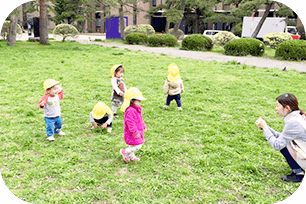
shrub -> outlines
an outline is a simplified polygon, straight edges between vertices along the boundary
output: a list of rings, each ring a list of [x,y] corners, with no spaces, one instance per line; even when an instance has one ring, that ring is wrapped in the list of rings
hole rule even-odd
[[[263,41],[264,43],[272,48],[276,48],[278,44],[279,44],[285,41],[292,40],[293,40],[290,34],[282,32],[278,32],[276,33],[271,33],[267,34],[263,37]]]
[[[234,39],[235,39],[235,35],[233,33],[226,31],[222,31],[218,33],[213,36],[212,39],[214,45],[225,46],[225,44]]]
[[[260,56],[264,54],[264,43],[259,40],[251,38],[239,38],[241,39],[236,39],[232,40],[225,45],[224,48],[224,52],[226,55],[241,56],[251,55],[254,56]]]
[[[177,45],[177,41],[176,37],[170,34],[153,34],[153,35],[149,37],[148,42],[150,46],[160,47],[161,46],[168,46],[172,47]]]
[[[175,36],[176,38],[182,40],[180,39],[184,39],[184,32],[180,29],[178,29],[178,33],[174,33],[174,29],[172,27],[170,30],[169,28],[169,32],[170,34]]]
[[[148,41],[148,36],[146,34],[140,33],[131,33],[127,35],[125,41],[129,44],[146,44]]]
[[[234,35],[241,37],[242,31],[242,22],[237,23],[234,27],[234,33],[233,31]]]
[[[78,31],[73,25],[67,24],[60,24],[58,25],[57,25],[53,31],[53,34],[57,35],[61,35],[63,38],[62,42],[64,42],[67,37],[72,36],[70,37],[76,36],[80,33]]]
[[[300,40],[293,40],[291,41],[286,41],[279,44],[276,49],[275,56],[276,57],[282,58],[288,60],[286,59],[295,60],[306,60],[306,41]]]
[[[180,49],[187,50],[202,50],[200,51],[207,50],[211,50],[213,46],[212,40],[208,37],[201,34],[192,34],[183,39],[182,44],[182,48]]]
[[[124,32],[125,36],[126,36],[132,33],[141,33],[146,34],[147,32],[146,28],[144,27],[140,27],[136,25],[129,25],[131,26],[127,26],[124,30]]]
[[[8,35],[10,31],[10,21],[8,20],[6,20],[3,25],[1,31],[1,35],[5,41],[6,40],[7,40]],[[18,23],[17,25],[17,34],[22,34],[22,30],[20,25]]]
[[[144,29],[145,27],[146,31],[147,36],[151,36],[151,35],[155,34],[155,31],[153,27],[149,24],[141,24],[137,26],[142,30],[143,27]]]

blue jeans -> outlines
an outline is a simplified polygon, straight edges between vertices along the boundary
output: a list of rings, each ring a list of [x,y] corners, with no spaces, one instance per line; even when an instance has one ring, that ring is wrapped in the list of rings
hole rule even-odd
[[[281,150],[280,151],[286,159],[287,162],[290,167],[294,173],[299,173],[303,171],[303,170],[292,157],[289,152],[286,146],[285,148],[284,148]]]
[[[176,94],[178,95],[168,95],[167,98],[166,105],[169,106],[171,101],[174,100],[176,101],[178,107],[181,107],[181,99],[180,101],[181,97],[180,94]]]
[[[61,131],[62,121],[61,117],[59,115],[58,117],[50,118],[45,117],[46,127],[46,129],[47,137],[54,136],[54,133],[59,133]]]

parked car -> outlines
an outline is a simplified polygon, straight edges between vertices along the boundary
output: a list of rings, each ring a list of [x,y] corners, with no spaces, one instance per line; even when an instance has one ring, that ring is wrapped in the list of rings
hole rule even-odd
[[[212,35],[218,34],[216,33],[221,32],[221,30],[205,30],[203,34],[203,35],[208,37],[211,38],[214,36]]]

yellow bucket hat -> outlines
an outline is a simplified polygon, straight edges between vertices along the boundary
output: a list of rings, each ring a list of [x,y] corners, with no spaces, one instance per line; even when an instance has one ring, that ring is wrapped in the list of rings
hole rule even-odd
[[[130,102],[132,99],[141,100],[145,100],[147,99],[143,97],[141,92],[140,91],[140,90],[135,87],[132,87],[130,88],[125,92],[124,97],[124,101],[121,107],[121,110],[123,113],[130,104]]]
[[[47,90],[47,89],[52,87],[59,83],[59,82],[53,79],[47,79],[44,83],[44,89]]]
[[[112,65],[111,72],[114,77],[115,70],[119,67],[123,67],[123,65],[122,64],[118,64],[113,66]]]
[[[181,79],[179,72],[178,66],[174,63],[171,63],[168,67],[168,71],[169,73],[167,77],[170,82],[175,82]]]
[[[113,112],[111,110],[106,104],[102,102],[98,102],[94,107],[93,114],[92,112],[92,117],[95,119],[101,119],[106,113],[109,114],[113,114]]]

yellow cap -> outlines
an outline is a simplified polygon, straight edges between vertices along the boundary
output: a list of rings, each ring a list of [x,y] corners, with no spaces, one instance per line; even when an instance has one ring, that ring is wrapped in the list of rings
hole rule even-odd
[[[101,119],[106,113],[109,114],[113,114],[111,110],[106,104],[102,102],[98,102],[94,107],[93,114],[92,112],[92,117],[95,119]]]
[[[52,87],[59,83],[59,82],[53,79],[47,79],[44,83],[44,89],[47,90],[47,89]]]
[[[140,91],[140,90],[135,87],[132,87],[130,88],[125,92],[124,97],[124,101],[121,107],[121,111],[123,111],[123,113],[130,104],[130,102],[132,99],[141,100],[145,100],[147,99],[143,97],[141,92]]]
[[[174,63],[171,63],[168,67],[168,71],[169,73],[167,77],[170,82],[175,82],[181,79],[179,72],[178,66]]]
[[[114,77],[115,70],[119,67],[123,67],[123,65],[122,64],[118,64],[113,66],[112,65],[111,72]]]

